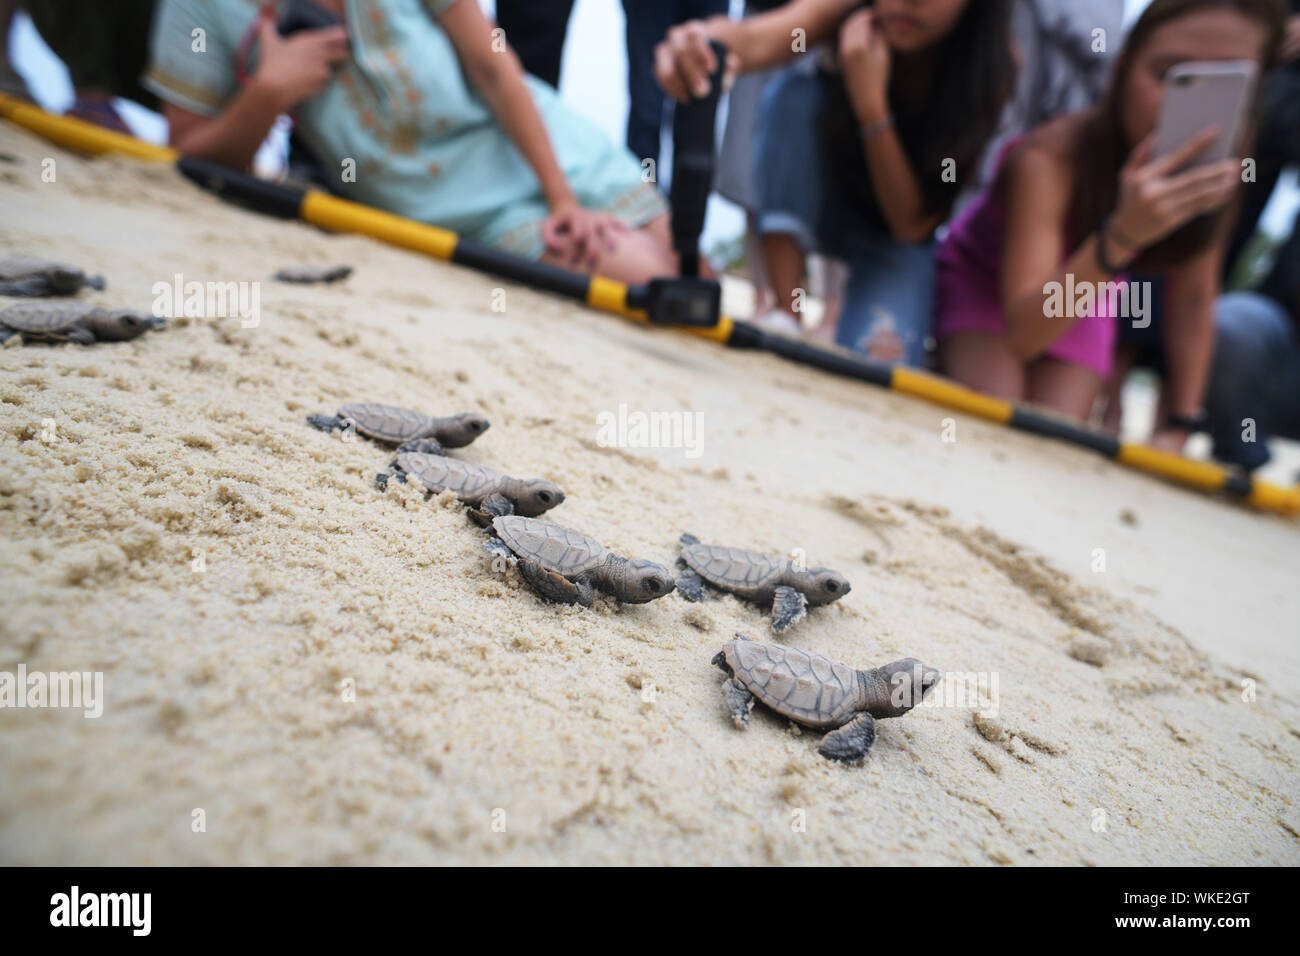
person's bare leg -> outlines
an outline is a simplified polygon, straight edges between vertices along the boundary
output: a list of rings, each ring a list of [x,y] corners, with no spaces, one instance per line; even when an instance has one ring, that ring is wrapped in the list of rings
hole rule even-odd
[[[1035,361],[1029,368],[1027,378],[1026,398],[1031,402],[1051,409],[1082,422],[1088,421],[1102,389],[1102,379],[1095,371],[1080,365],[1045,357]]]
[[[1018,400],[1024,397],[1026,384],[1024,365],[1012,351],[1006,336],[982,332],[962,332],[942,340],[940,348],[941,368],[946,376],[969,388],[996,397],[1011,400]]]
[[[1101,425],[1102,430],[1113,436],[1119,435],[1122,425],[1122,400],[1124,384],[1137,357],[1137,346],[1130,344],[1121,344],[1116,349],[1112,374],[1104,384],[1103,391],[1105,403]]]
[[[794,236],[786,234],[765,234],[761,239],[764,266],[778,306],[798,319],[795,292],[803,285],[806,268],[804,253]]]

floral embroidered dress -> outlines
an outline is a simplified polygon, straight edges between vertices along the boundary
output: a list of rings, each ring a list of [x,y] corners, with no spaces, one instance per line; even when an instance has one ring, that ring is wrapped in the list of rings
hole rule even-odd
[[[352,54],[337,70],[335,79],[322,93],[298,106],[293,115],[299,135],[317,159],[341,171],[348,160],[355,162],[355,181],[342,184],[348,198],[444,228],[532,259],[544,254],[540,224],[550,214],[536,176],[489,109],[465,81],[453,44],[435,19],[455,3],[477,0],[344,0]],[[237,95],[240,83],[236,60],[262,5],[256,0],[161,0],[154,28],[151,64],[142,82],[164,100],[195,114],[214,116]],[[665,212],[665,204],[653,185],[643,181],[639,163],[586,119],[569,109],[547,85],[529,76],[527,83],[548,131],[558,162],[579,202],[586,208],[609,212],[635,229]],[[255,43],[248,70],[256,70]]]

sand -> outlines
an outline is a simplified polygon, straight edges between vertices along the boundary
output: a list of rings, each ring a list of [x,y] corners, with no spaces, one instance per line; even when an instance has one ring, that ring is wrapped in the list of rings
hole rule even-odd
[[[760,356],[638,327],[447,265],[218,204],[169,171],[111,159],[86,161],[0,126],[0,253],[37,253],[77,262],[110,278],[96,302],[149,310],[155,282],[260,281],[282,265],[352,263],[357,273],[343,285],[308,289],[262,281],[260,325],[219,317],[184,319],[133,343],[95,347],[27,345],[0,350],[0,671],[102,671],[105,701],[98,720],[67,709],[0,709],[0,863],[552,863],[1119,864],[1300,863],[1300,667],[1296,663],[1298,526],[1161,484],[1078,451],[956,417],[956,442],[942,441],[946,411]],[[481,534],[447,495],[426,501],[415,487],[373,488],[386,451],[311,430],[302,419],[357,398],[488,415],[493,427],[462,457],[559,481],[569,498],[553,515],[623,553],[673,564],[678,534],[790,553],[842,570],[854,585],[844,601],[815,611],[783,640],[864,667],[912,655],[951,674],[997,675],[997,709],[958,699],[882,723],[871,756],[859,766],[832,765],[815,752],[819,736],[759,710],[744,734],[730,726],[710,658],[736,630],[770,641],[764,613],[729,596],[619,607],[603,596],[591,610],[547,605],[484,555]],[[598,415],[627,410],[702,412],[701,453],[601,445]],[[44,157],[57,160],[57,182],[41,181]]]

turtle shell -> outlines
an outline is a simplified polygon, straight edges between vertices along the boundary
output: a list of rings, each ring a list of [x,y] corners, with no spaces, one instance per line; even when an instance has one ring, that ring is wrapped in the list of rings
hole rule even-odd
[[[100,310],[83,302],[54,302],[32,301],[15,304],[0,311],[0,323],[17,332],[35,335],[56,336],[71,330],[82,320],[91,316]]]
[[[740,549],[698,543],[682,548],[681,555],[686,564],[709,583],[721,589],[742,592],[756,592],[775,587],[788,563],[783,557]]]
[[[731,640],[723,648],[726,660],[736,678],[761,702],[778,713],[811,727],[839,727],[864,705],[857,670],[821,655],[799,649],[747,640]]]
[[[431,491],[449,490],[465,501],[476,502],[500,490],[502,476],[488,467],[442,456],[420,453],[398,453],[396,459],[397,465]]]
[[[81,278],[84,274],[80,269],[51,261],[25,257],[0,257],[0,280],[8,281],[41,275],[72,277]]]
[[[355,423],[356,429],[365,436],[396,444],[424,436],[433,423],[432,419],[422,413],[401,407],[370,403],[358,403],[343,406],[340,410],[340,417],[348,419]]]
[[[493,530],[518,557],[534,561],[549,570],[571,578],[595,569],[604,563],[609,553],[599,542],[576,531],[540,519],[512,515],[493,518]]]

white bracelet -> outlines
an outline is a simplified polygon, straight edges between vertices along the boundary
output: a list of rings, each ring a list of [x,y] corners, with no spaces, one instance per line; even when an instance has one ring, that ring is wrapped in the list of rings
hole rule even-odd
[[[883,119],[868,125],[860,127],[860,136],[865,141],[870,139],[881,132],[893,126],[895,121],[892,114]]]

